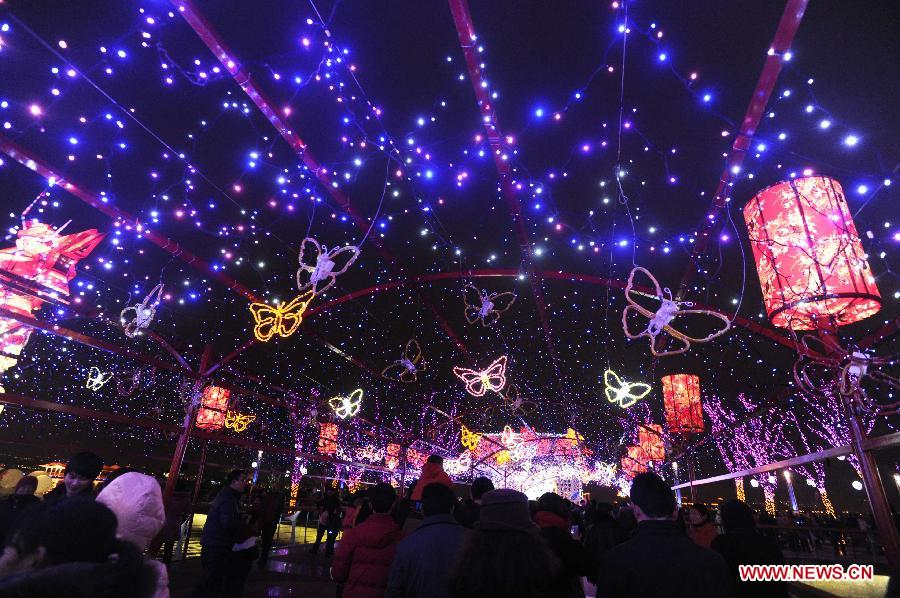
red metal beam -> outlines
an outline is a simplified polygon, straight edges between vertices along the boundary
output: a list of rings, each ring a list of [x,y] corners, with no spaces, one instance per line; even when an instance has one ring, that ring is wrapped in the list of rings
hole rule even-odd
[[[552,338],[552,334],[540,279],[534,275],[534,268],[531,256],[531,245],[522,214],[521,206],[512,182],[506,143],[488,89],[475,48],[476,35],[467,0],[447,0],[457,32],[461,49],[464,55],[469,76],[479,108],[479,113],[499,178],[500,188],[510,214],[513,220],[522,255],[522,261],[528,272],[538,316],[555,371],[560,374],[559,360]]]
[[[781,17],[760,76],[726,162],[713,198],[711,207],[703,221],[686,270],[679,287],[677,297],[684,298],[687,286],[695,276],[697,259],[702,255],[720,223],[718,218],[728,202],[728,197],[736,174],[735,169],[739,172],[770,98],[784,61],[784,55],[789,49],[804,15],[808,0],[788,0]]]
[[[367,235],[372,223],[354,209],[350,199],[339,186],[335,186],[328,170],[321,165],[297,131],[291,128],[281,117],[271,101],[230,49],[219,34],[191,0],[170,0],[179,13],[263,114],[270,123],[342,209],[347,213],[360,231]],[[421,301],[435,317],[439,325],[457,348],[468,360],[472,359],[469,351],[459,336],[449,325],[429,299],[419,292]],[[370,235],[369,240],[378,250],[389,268],[395,275],[402,276],[406,275],[403,263],[376,238]]]

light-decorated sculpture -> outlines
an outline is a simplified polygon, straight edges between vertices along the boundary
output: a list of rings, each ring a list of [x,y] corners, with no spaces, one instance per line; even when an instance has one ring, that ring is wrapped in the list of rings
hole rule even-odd
[[[308,237],[302,241],[299,256],[299,268],[296,275],[298,291],[303,292],[310,289],[315,296],[328,290],[336,281],[336,277],[344,274],[360,255],[359,247],[349,245],[341,247],[334,247],[329,250],[327,246],[320,245],[316,239]]]

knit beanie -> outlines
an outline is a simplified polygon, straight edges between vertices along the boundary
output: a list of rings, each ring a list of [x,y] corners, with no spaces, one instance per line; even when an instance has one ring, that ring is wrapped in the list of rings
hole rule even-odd
[[[531,518],[527,495],[511,489],[498,489],[487,492],[482,496],[479,521],[475,523],[475,527],[480,530],[530,532],[537,529]]]
[[[93,481],[101,472],[103,465],[103,459],[94,453],[88,452],[80,452],[71,457],[67,464],[65,473],[75,473],[82,477]]]

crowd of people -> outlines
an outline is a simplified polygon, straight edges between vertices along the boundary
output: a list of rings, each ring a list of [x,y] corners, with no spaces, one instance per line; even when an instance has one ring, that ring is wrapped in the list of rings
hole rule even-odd
[[[754,511],[739,499],[724,502],[715,516],[700,503],[681,510],[669,485],[653,472],[635,476],[628,501],[618,506],[590,501],[578,505],[552,492],[531,501],[516,489],[496,489],[488,478],[473,479],[468,497],[460,501],[438,455],[430,457],[423,468],[422,475],[402,496],[388,483],[377,484],[351,502],[342,505],[337,493],[327,493],[318,503],[317,534],[309,552],[317,553],[324,539],[331,577],[341,598],[554,598],[669,596],[789,596],[785,583],[739,581],[739,564],[783,564],[785,558],[771,534],[759,531]],[[104,465],[100,456],[81,452],[69,459],[62,482],[41,500],[35,496],[36,478],[23,476],[12,495],[0,502],[0,530],[5,540],[0,562],[0,597],[112,597],[166,598],[169,594],[167,564],[190,504],[190,494],[177,484],[165,510],[159,480],[136,471],[116,470],[95,489],[94,483]],[[201,573],[193,594],[196,598],[241,596],[254,562],[264,568],[285,504],[280,491],[255,492],[247,497],[248,473],[233,469],[210,504],[200,540]]]

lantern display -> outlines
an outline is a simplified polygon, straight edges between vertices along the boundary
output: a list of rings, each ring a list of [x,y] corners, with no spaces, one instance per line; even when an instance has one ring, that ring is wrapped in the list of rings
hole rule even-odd
[[[839,181],[823,176],[811,176],[778,183],[759,192],[744,208],[744,215],[761,285],[768,316],[774,325],[795,330],[808,330],[818,328],[817,321],[825,320],[838,325],[851,324],[873,315],[880,309],[881,299]]]
[[[650,461],[663,461],[665,458],[665,449],[662,436],[662,426],[659,424],[646,424],[638,427],[638,445],[641,449],[645,460]]]
[[[317,448],[319,453],[334,455],[337,451],[338,425],[334,423],[320,423],[320,431]]]
[[[621,458],[621,469],[623,473],[628,479],[632,479],[636,474],[647,472],[647,464],[640,446],[628,446],[626,455]]]
[[[667,428],[670,433],[686,435],[701,433],[704,429],[704,424],[701,401],[699,377],[691,374],[674,374],[662,377],[663,394]]]
[[[385,465],[392,471],[394,470],[399,466],[400,454],[401,448],[399,444],[393,443],[388,443],[386,449]]]
[[[227,413],[230,395],[230,390],[220,387],[210,385],[203,389],[201,400],[201,404],[198,410],[195,424],[198,428],[210,431],[220,430],[224,427]]]

